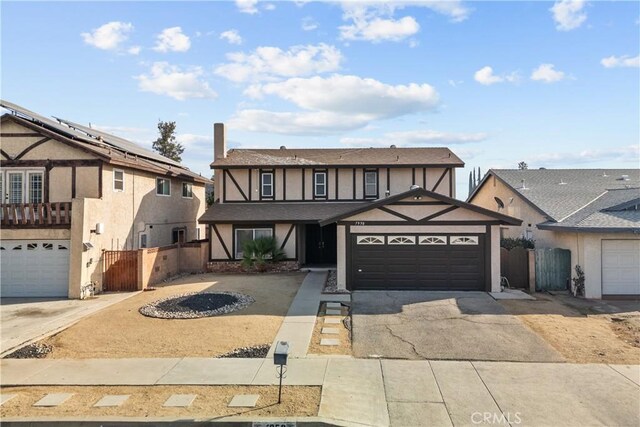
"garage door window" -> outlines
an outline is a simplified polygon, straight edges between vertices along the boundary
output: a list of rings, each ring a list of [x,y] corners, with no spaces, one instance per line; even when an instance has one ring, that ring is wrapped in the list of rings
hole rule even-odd
[[[43,248],[46,250],[53,250],[53,244],[49,243],[43,243]]]
[[[37,243],[30,243],[28,244],[27,245],[27,250],[33,250],[37,249],[38,245]]]
[[[419,240],[419,244],[422,245],[446,245],[447,243],[446,236],[420,236]]]
[[[476,236],[452,236],[451,239],[451,244],[454,245],[478,245],[478,237]]]
[[[391,245],[411,245],[415,244],[415,236],[397,236],[393,237],[389,237],[389,242],[387,242]]]
[[[358,236],[357,239],[357,244],[360,245],[383,245],[384,243],[384,236]]]

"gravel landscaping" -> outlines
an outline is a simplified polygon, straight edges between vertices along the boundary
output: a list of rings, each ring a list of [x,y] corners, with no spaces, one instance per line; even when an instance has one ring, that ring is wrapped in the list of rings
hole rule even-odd
[[[150,317],[166,319],[191,319],[221,315],[244,309],[255,301],[251,296],[233,292],[215,292],[208,293],[192,292],[169,297],[155,301],[140,308],[140,313],[146,316]]]
[[[250,347],[241,347],[233,350],[227,353],[217,356],[217,358],[265,358],[268,353],[270,348],[270,344],[263,344],[259,345]]]
[[[337,287],[337,272],[334,270],[330,270],[328,274],[326,283],[322,292],[326,294],[347,294],[350,292],[346,290],[339,290]]]
[[[23,347],[3,357],[3,358],[8,359],[8,358],[19,359],[44,358],[52,351],[52,347],[48,345],[40,343],[34,343]]]

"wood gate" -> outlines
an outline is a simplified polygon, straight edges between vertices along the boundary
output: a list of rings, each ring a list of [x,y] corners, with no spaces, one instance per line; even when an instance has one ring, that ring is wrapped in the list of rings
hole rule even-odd
[[[104,251],[103,258],[103,287],[105,291],[136,291],[138,288],[137,284],[138,278],[138,251],[133,250],[129,251]]]
[[[506,277],[511,288],[529,288],[529,272],[528,253],[527,249],[517,247],[510,250],[503,248],[500,249],[501,270],[501,276]]]
[[[570,289],[571,269],[571,251],[564,249],[555,248],[553,249],[535,249],[535,258],[536,290],[563,290]]]

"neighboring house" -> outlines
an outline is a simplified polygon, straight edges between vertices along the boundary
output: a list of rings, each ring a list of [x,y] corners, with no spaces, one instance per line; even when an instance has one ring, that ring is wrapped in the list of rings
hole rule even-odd
[[[584,269],[586,281],[586,297],[593,298],[627,295],[640,295],[640,183],[640,169],[611,170],[593,169],[540,169],[536,170],[490,170],[469,197],[467,202],[523,219],[522,226],[501,230],[502,237],[525,237],[535,240],[536,248],[562,248],[571,250],[572,266],[579,265]]]
[[[1,261],[0,296],[5,297],[80,297],[82,285],[97,281],[99,291],[102,281],[102,250],[126,250],[167,245],[206,237],[196,219],[205,211],[204,186],[210,181],[190,171],[180,164],[118,137],[66,121],[49,119],[2,100],[0,105],[12,112],[1,116],[1,153],[0,191],[2,195]]]
[[[215,124],[214,129],[214,161],[211,166],[215,170],[216,201],[199,220],[211,227],[211,262],[227,262],[242,259],[243,242],[260,237],[274,236],[289,259],[308,265],[337,265],[338,288],[351,290],[364,289],[500,290],[499,225],[520,225],[520,220],[454,199],[455,169],[463,166],[463,162],[447,148],[395,148],[331,149],[234,149],[227,152],[223,124]]]

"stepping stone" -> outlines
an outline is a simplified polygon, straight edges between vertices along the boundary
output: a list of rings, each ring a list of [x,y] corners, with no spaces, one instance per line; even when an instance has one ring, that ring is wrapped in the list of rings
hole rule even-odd
[[[260,396],[261,395],[235,395],[232,399],[228,406],[229,407],[255,407]]]
[[[0,406],[17,396],[17,394],[0,394]]]
[[[329,309],[341,309],[342,305],[340,303],[336,302],[327,302],[326,304],[326,308]]]
[[[335,328],[322,328],[321,333],[324,334],[331,334],[336,335],[334,334],[339,334],[339,329]]]
[[[163,407],[189,407],[193,402],[198,395],[192,394],[173,394],[167,399],[163,405]]]
[[[131,395],[106,395],[97,402],[92,406],[96,407],[117,407],[122,405]]]
[[[33,406],[42,407],[53,407],[61,405],[63,403],[73,395],[73,393],[51,393],[46,395],[41,399],[37,402],[33,404]]]
[[[342,322],[340,318],[325,318],[324,321],[325,324],[341,324]]]
[[[321,339],[320,345],[325,346],[336,346],[340,345],[340,340],[338,339],[328,339],[324,338],[326,339]]]
[[[325,315],[340,315],[342,314],[341,310],[333,309],[327,309],[325,313]]]

